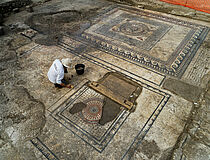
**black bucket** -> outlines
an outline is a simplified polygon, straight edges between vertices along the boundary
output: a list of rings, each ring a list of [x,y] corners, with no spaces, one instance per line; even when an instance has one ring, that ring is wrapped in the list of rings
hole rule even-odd
[[[77,74],[80,75],[82,75],[84,73],[85,65],[83,64],[77,64],[76,66],[75,64],[75,69]]]

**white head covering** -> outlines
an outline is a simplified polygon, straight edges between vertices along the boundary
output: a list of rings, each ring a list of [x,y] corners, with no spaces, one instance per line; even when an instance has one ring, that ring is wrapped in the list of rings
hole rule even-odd
[[[69,58],[64,58],[66,59],[62,59],[61,62],[63,65],[64,66],[68,68],[72,68],[72,60]]]

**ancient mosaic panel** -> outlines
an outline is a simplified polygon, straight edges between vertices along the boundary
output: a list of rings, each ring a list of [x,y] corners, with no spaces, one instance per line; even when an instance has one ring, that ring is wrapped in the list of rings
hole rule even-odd
[[[71,140],[78,141],[88,144],[88,146],[83,146],[94,155],[95,154],[100,157],[104,157],[107,153],[111,153],[113,157],[124,159],[131,150],[143,140],[167,103],[170,97],[170,95],[158,89],[148,85],[142,84],[144,88],[143,92],[143,96],[140,96],[136,112],[130,113],[122,107],[114,119],[104,124],[100,125],[99,120],[101,117],[101,110],[102,104],[106,97],[94,91],[85,84],[80,87],[77,91],[63,102],[53,106],[53,110],[50,110],[46,126],[48,129],[44,131],[53,133],[51,134],[45,133],[30,142],[38,149],[37,155],[42,155],[48,159],[61,159],[66,156],[67,156],[65,150],[71,150],[71,146],[76,144]],[[118,145],[119,138],[124,140],[119,148],[115,148],[114,146]],[[145,116],[141,117],[138,117],[140,110]],[[137,116],[140,121],[135,121]],[[113,103],[111,103],[111,108],[113,108]],[[92,103],[95,107],[91,108]],[[145,96],[150,99],[146,100]],[[74,107],[78,108],[75,111]],[[132,128],[137,125],[137,128]],[[79,139],[75,138],[75,136],[80,138]],[[66,140],[67,136],[70,139]],[[64,147],[69,145],[69,148]],[[128,126],[129,130],[126,130]],[[60,134],[61,131],[64,134]],[[129,138],[127,134],[127,133],[129,133]],[[58,149],[57,146],[61,146]],[[91,148],[87,147],[91,145]]]
[[[108,23],[101,24],[97,24],[97,28],[93,30],[93,32],[99,34],[115,40],[118,40],[123,43],[133,46],[141,48],[146,50],[150,50],[160,39],[165,33],[167,33],[171,26],[166,24],[164,24],[151,20],[150,20],[140,17],[124,12],[120,13],[121,12],[116,12],[113,17],[109,19]]]
[[[52,116],[65,126],[67,128],[73,132],[86,142],[92,146],[101,153],[105,147],[113,137],[116,133],[120,126],[128,116],[129,112],[122,108],[120,110],[119,114],[111,121],[105,124],[101,125],[99,122],[102,116],[102,109],[104,101],[106,97],[96,92],[92,89],[84,85],[73,97],[69,99],[62,105],[53,112]]]
[[[99,16],[94,19],[94,24],[84,31],[79,37],[80,41],[85,41],[95,47],[108,51],[113,54],[118,55],[139,63],[160,72],[181,78],[186,69],[209,31],[208,27],[172,18],[165,16],[131,8],[121,7],[116,7],[116,6],[108,9]]]

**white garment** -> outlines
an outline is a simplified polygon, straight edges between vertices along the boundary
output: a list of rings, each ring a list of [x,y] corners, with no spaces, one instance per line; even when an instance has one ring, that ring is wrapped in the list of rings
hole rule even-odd
[[[48,74],[48,78],[52,83],[56,84],[55,83],[59,84],[63,83],[61,81],[64,77],[64,69],[62,64],[60,60],[58,59],[56,59],[51,66],[49,70],[47,76]]]

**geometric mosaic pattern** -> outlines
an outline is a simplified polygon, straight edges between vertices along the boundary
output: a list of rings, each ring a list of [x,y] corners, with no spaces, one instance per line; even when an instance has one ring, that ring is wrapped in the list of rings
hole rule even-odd
[[[156,85],[161,86],[166,76],[163,74],[154,71],[145,67],[143,67],[138,64],[130,62],[125,58],[121,57],[115,57],[117,56],[110,53],[106,53],[109,54],[112,58],[112,56],[116,58],[122,59],[123,62],[128,62],[128,64],[136,65],[136,67],[145,68],[145,69],[150,71],[150,73],[152,72],[157,76],[161,77],[161,80],[158,80],[158,82],[154,81],[151,79],[147,77],[142,76],[135,73],[132,73],[132,69],[131,72],[126,69],[123,69],[120,65],[114,64],[109,62],[109,60],[103,58],[103,56],[99,58],[93,55],[92,52],[88,52],[94,48],[92,47],[87,46],[85,43],[74,39],[73,37],[65,35],[60,40],[58,46],[59,47],[65,50],[83,58],[92,63],[99,65],[104,68],[104,65],[106,65],[106,69],[111,72],[121,72],[121,74],[123,70],[127,72],[128,73],[123,73],[129,78],[133,78],[135,75],[138,80],[141,79],[140,81],[143,80]],[[71,44],[76,44],[77,42],[77,47],[72,46]],[[111,64],[111,67],[107,66],[107,64]],[[101,58],[102,59],[103,59],[102,61],[104,62],[101,62]],[[98,50],[98,49],[99,48],[95,49]],[[130,76],[131,74],[133,76]],[[130,75],[128,75],[129,73]]]
[[[65,102],[65,103],[55,110],[52,113],[53,118],[56,119],[60,123],[73,132],[90,145],[95,148],[98,152],[102,152],[107,145],[116,133],[121,125],[126,120],[130,113],[126,110],[122,109],[118,116],[112,121],[103,125],[98,124],[100,123],[88,123],[82,119],[80,113],[76,114],[72,114],[68,111],[74,106],[74,104],[81,102],[84,102],[90,99],[102,99],[105,97],[104,96],[96,92],[90,88],[86,86],[83,86],[76,94]]]
[[[208,27],[164,16],[132,8],[115,6],[103,11],[99,16],[94,19],[94,24],[93,24],[81,34],[77,38],[78,40],[87,42],[88,43],[96,48],[102,49],[115,55],[124,57],[153,69],[153,70],[181,78],[181,77],[202,43],[209,31]],[[175,33],[176,40],[173,38]]]
[[[149,50],[159,41],[161,37],[165,35],[171,27],[170,25],[164,24],[154,21],[142,18],[143,17],[133,16],[135,15],[132,16],[128,13],[121,12],[123,13],[121,14],[116,17],[111,19],[108,23],[96,25],[93,27],[97,26],[97,29],[94,29],[94,32],[102,35],[112,39],[118,40],[123,43],[133,46],[141,48],[145,50]]]
[[[94,148],[97,152],[102,153],[105,148],[109,146],[109,144],[128,118],[132,113],[129,112],[123,109],[121,111],[116,118],[112,121],[104,125],[87,123],[78,115],[74,114],[70,114],[69,111],[73,106],[74,104],[82,102],[87,101],[87,99],[98,98],[103,99],[104,96],[96,92],[84,84],[83,86],[65,101],[59,106],[51,112],[49,116],[54,117],[55,123],[59,123],[66,129],[71,133],[77,136],[83,141]],[[149,85],[141,84],[143,88],[152,94],[157,95],[160,99],[158,103],[154,107],[153,105],[154,110],[145,123],[141,129],[140,127],[137,135],[135,135],[134,139],[126,145],[127,150],[121,153],[121,159],[126,159],[129,151],[133,149],[133,147],[138,145],[144,138],[151,128],[161,112],[167,103],[171,96],[171,95]],[[41,152],[43,156],[50,160],[59,160],[60,158],[51,150],[50,146],[48,146],[38,137],[35,139],[31,140],[31,143]],[[127,137],[126,133],[124,136]]]

